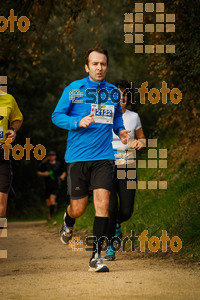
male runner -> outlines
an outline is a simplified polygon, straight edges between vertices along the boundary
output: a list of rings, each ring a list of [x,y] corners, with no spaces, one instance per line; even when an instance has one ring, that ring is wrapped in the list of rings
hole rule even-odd
[[[49,208],[49,213],[48,220],[50,221],[52,218],[54,214],[56,205],[56,200],[59,190],[60,179],[64,180],[66,176],[66,173],[63,166],[60,162],[56,160],[56,152],[54,151],[49,151],[48,156],[41,164],[37,173],[39,177],[40,176],[45,178],[45,193],[46,203]]]
[[[89,271],[104,272],[109,271],[108,267],[103,263],[100,255],[102,246],[103,239],[106,234],[108,222],[109,199],[112,182],[114,162],[114,156],[112,146],[112,129],[119,136],[123,143],[127,143],[129,136],[123,125],[122,112],[120,105],[119,100],[114,103],[111,99],[111,91],[118,88],[104,81],[108,66],[108,54],[106,50],[99,48],[94,48],[87,51],[85,57],[85,70],[90,75],[86,78],[73,82],[66,87],[52,115],[52,120],[58,127],[69,130],[65,158],[66,162],[69,163],[68,170],[68,188],[70,195],[70,203],[64,216],[64,223],[60,232],[61,240],[65,245],[71,239],[73,226],[75,223],[75,219],[83,214],[87,206],[89,185],[93,192],[93,197],[95,212],[95,216],[93,228],[93,235],[96,242],[93,243],[93,252],[92,257],[89,262]],[[109,94],[107,102],[102,105],[100,104],[101,100],[98,96],[100,91],[104,92]]]
[[[7,203],[8,195],[11,185],[12,180],[12,176],[11,161],[4,159],[4,152],[3,145],[8,137],[13,143],[16,137],[16,133],[20,128],[22,124],[23,120],[22,115],[14,98],[10,95],[1,91],[0,92],[0,218],[6,218]],[[11,125],[8,130],[8,124]]]

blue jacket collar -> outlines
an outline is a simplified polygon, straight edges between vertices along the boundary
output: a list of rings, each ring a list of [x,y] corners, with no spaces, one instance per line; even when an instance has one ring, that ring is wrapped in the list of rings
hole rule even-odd
[[[95,82],[89,79],[89,76],[86,78],[89,85],[92,86],[96,87],[97,89],[98,85],[100,87],[101,86],[105,86],[105,80],[104,80],[101,82]]]

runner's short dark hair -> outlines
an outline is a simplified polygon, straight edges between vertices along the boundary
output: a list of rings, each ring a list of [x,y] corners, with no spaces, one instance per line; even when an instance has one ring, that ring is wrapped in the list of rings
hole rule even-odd
[[[104,49],[99,47],[96,47],[88,49],[85,53],[85,63],[87,66],[89,61],[88,60],[90,53],[94,51],[100,53],[104,54],[106,56],[107,60],[107,64],[108,66],[109,58],[107,50]]]
[[[56,155],[56,152],[52,150],[51,150],[48,152],[48,156]]]
[[[132,83],[127,82],[129,81],[123,80],[118,80],[113,83],[116,87],[123,89],[124,90],[128,89],[127,90],[127,103],[126,107],[133,103],[134,97],[134,84]],[[131,95],[132,93],[132,97]],[[132,103],[131,101],[132,99]]]

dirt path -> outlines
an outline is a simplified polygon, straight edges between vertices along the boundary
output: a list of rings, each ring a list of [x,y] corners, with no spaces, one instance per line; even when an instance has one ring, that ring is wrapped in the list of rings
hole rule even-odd
[[[8,259],[0,259],[0,299],[27,299],[49,299],[143,299],[200,299],[200,272],[198,265],[190,264],[189,265],[175,264],[172,259],[163,260],[156,258],[145,258],[140,257],[135,253],[118,254],[116,262],[107,262],[111,272],[101,274],[88,272],[87,267],[89,256],[89,252],[74,252],[67,246],[61,244],[59,240],[57,227],[50,230],[43,223],[37,222],[25,223],[8,223],[8,237],[0,239],[0,249],[8,249]]]

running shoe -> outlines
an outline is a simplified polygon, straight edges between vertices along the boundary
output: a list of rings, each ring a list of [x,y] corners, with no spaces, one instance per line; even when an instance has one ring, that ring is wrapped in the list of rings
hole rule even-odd
[[[72,237],[73,233],[73,228],[70,228],[66,226],[65,221],[64,222],[64,223],[61,228],[60,231],[60,239],[63,244],[67,244]],[[65,219],[66,212],[64,215],[64,221]]]
[[[120,238],[121,239],[122,239],[122,235],[121,226],[122,225],[118,224],[116,225],[115,236]]]
[[[60,230],[60,239],[63,244],[67,244],[72,237],[73,232],[72,228],[68,228],[65,224],[63,224]]]
[[[89,267],[88,271],[101,272],[109,272],[109,269],[106,264],[104,264],[99,254],[97,253],[96,253],[94,258],[91,258],[89,262]]]
[[[110,261],[114,261],[115,259],[115,250],[113,246],[108,246],[106,253],[104,257],[104,260]]]

